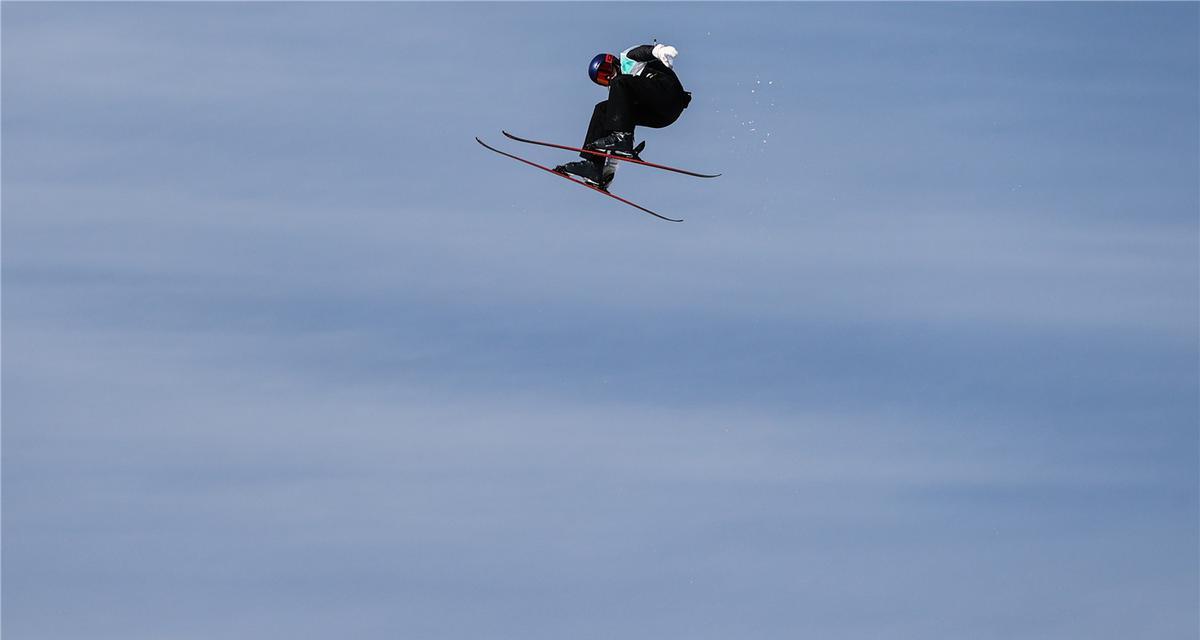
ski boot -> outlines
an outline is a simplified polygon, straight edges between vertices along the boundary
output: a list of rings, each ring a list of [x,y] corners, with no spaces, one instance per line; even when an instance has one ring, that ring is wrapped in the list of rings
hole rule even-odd
[[[586,145],[583,148],[631,158],[636,157],[637,153],[633,145],[633,132],[612,131],[609,135],[600,138]]]
[[[610,166],[603,158],[597,157],[596,160],[580,160],[557,166],[554,171],[580,178],[585,182],[605,191],[615,172],[615,168]]]

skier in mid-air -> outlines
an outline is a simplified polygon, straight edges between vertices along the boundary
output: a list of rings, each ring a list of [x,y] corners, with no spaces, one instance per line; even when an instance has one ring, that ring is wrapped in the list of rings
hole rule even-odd
[[[679,223],[683,220],[663,215],[607,190],[619,163],[632,164],[704,179],[717,178],[721,173],[704,173],[644,160],[639,156],[646,143],[634,145],[634,126],[662,128],[674,123],[691,101],[691,94],[684,89],[672,67],[678,52],[674,46],[656,44],[631,47],[618,55],[600,53],[591,60],[588,72],[592,81],[609,89],[608,99],[596,104],[582,148],[522,137],[503,130],[504,136],[517,142],[579,153],[583,159],[551,168],[516,154],[499,149],[476,136],[476,141],[489,150],[597,192],[663,220]]]
[[[596,105],[587,130],[583,148],[628,157],[635,157],[634,134],[635,125],[661,129],[675,122],[690,102],[691,94],[685,90],[673,69],[674,58],[679,54],[675,47],[661,44],[634,46],[617,55],[602,53],[595,56],[587,70],[592,81],[609,89],[608,99]],[[595,154],[581,153],[582,160],[556,166],[555,171],[579,177],[604,189],[612,181],[617,163]]]

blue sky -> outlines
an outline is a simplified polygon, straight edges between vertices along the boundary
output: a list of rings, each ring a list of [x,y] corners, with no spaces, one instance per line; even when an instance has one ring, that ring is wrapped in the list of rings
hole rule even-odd
[[[1200,4],[39,4],[3,4],[3,632],[13,638],[534,638],[1192,638],[1197,636],[1200,256]],[[725,173],[711,182],[625,166],[613,190],[686,223],[667,224],[478,148],[474,135],[548,164],[571,156],[505,141],[499,129],[575,144],[601,91],[583,75],[591,55],[657,39],[679,47],[678,72],[695,100],[675,126],[639,132],[651,160]]]

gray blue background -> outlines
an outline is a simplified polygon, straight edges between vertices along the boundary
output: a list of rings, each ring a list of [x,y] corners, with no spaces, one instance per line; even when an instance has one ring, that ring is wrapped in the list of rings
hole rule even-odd
[[[3,3],[3,630],[5,638],[832,638],[1196,638],[1198,630],[1198,149],[1200,4],[22,4]],[[687,222],[672,226],[480,148],[474,135],[550,164],[571,155],[503,141],[499,129],[574,145],[602,91],[583,74],[592,55],[657,39],[679,47],[678,72],[696,98],[677,125],[640,132],[648,159],[726,174],[712,182],[624,166],[613,190]]]

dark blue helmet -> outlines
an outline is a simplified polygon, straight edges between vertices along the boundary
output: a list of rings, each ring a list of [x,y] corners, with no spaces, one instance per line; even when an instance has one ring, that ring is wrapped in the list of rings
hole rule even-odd
[[[592,81],[603,86],[608,86],[612,78],[618,74],[620,69],[619,57],[606,53],[596,54],[589,65],[588,74]]]

